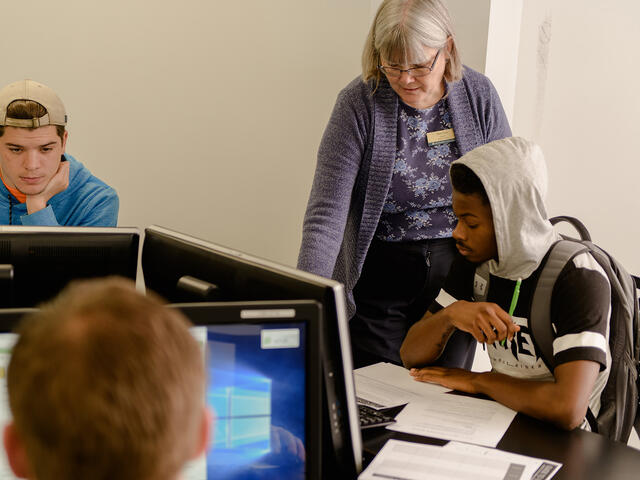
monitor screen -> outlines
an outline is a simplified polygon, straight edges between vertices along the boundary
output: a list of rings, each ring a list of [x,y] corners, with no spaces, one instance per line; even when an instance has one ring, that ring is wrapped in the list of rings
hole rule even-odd
[[[42,227],[20,226],[0,226],[0,307],[32,307],[55,296],[68,282],[74,279],[118,275],[135,280],[137,271],[139,240],[139,232],[137,228],[112,227]]]
[[[338,282],[304,272],[157,226],[146,228],[142,254],[142,269],[146,287],[157,292],[172,302],[285,300],[308,299],[322,303],[323,317],[322,346],[324,402],[322,432],[323,478],[353,478],[360,472],[362,465],[362,441],[355,395],[348,323],[343,285]]]
[[[215,421],[207,454],[185,466],[181,477],[186,480],[268,480],[293,479],[320,480],[321,384],[320,347],[321,305],[313,301],[300,301],[274,302],[225,302],[169,305],[182,311],[193,324],[191,331],[202,347],[208,379],[205,400],[214,413]],[[4,426],[11,418],[6,389],[6,370],[17,335],[11,332],[23,315],[36,309],[2,309],[0,313],[0,428]],[[0,458],[0,479],[15,479],[2,452]]]
[[[184,313],[194,324],[192,332],[203,348],[208,375],[206,402],[213,411],[216,420],[207,456],[189,464],[183,473],[184,480],[239,480],[320,479],[321,401],[319,331],[321,323],[321,309],[318,303],[311,301],[287,302],[246,302],[183,304],[172,305]]]

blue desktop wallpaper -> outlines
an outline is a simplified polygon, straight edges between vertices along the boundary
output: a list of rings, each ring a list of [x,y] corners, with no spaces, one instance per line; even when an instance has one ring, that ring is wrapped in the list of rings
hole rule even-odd
[[[212,444],[207,455],[207,478],[222,480],[272,480],[304,478],[305,466],[305,407],[306,403],[305,354],[305,333],[303,324],[278,323],[263,327],[255,325],[224,325],[207,327],[207,365],[209,380],[207,392],[207,402],[216,416],[212,438]],[[296,329],[300,331],[300,342],[298,348],[262,348],[260,329]]]

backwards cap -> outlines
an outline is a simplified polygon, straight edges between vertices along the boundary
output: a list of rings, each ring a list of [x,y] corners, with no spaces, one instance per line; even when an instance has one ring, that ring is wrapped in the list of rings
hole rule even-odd
[[[64,105],[59,97],[53,90],[46,86],[31,80],[23,80],[9,84],[0,90],[0,126],[6,126],[26,128],[37,128],[42,126],[53,125],[65,126],[67,123],[67,117]],[[18,100],[24,100],[36,102],[44,107],[48,111],[45,115],[39,118],[27,119],[18,119],[7,117],[7,109],[10,104]]]

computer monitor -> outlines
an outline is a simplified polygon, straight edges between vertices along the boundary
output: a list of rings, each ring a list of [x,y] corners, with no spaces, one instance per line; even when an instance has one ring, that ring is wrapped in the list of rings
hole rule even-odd
[[[338,282],[262,259],[158,226],[146,228],[142,252],[142,270],[146,287],[157,292],[172,302],[281,300],[310,299],[322,303],[324,323],[322,334],[324,404],[323,413],[323,478],[355,478],[362,468],[362,442],[356,401],[346,303],[343,286]]]
[[[136,280],[139,244],[139,232],[138,228],[112,227],[57,227],[27,226],[0,226],[0,307],[32,307],[55,296],[68,282],[74,279],[118,275]]]
[[[185,480],[246,480],[258,478],[265,480],[295,479],[321,480],[321,388],[320,333],[322,322],[321,305],[314,301],[271,301],[267,302],[224,302],[168,305],[181,311],[193,324],[190,331],[202,346],[208,380],[205,400],[213,411],[215,418],[210,447],[206,455],[188,464],[181,474]],[[6,373],[12,349],[18,337],[13,331],[23,316],[38,309],[0,309],[0,428],[4,427],[11,417],[7,396]],[[14,479],[4,454],[0,454],[0,479]]]
[[[182,476],[185,480],[271,480],[290,479],[321,480],[321,372],[320,349],[321,305],[313,301],[273,301],[269,302],[221,302],[170,305],[184,313],[194,325],[192,332],[203,348],[208,378],[206,402],[213,411],[215,420],[210,447],[206,455],[188,465]]]

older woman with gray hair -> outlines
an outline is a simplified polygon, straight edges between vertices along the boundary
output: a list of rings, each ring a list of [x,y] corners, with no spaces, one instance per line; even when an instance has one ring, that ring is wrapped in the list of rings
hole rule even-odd
[[[439,0],[383,0],[364,45],[362,73],[340,92],[319,148],[316,171],[304,221],[302,242],[297,268],[341,281],[346,288],[354,364],[358,367],[381,361],[400,363],[399,348],[409,327],[420,319],[439,292],[456,252],[455,243],[451,237],[456,220],[452,207],[449,167],[451,162],[478,146],[512,134],[498,95],[488,78],[462,65],[447,9]],[[442,366],[470,368],[477,343],[469,334],[456,332],[437,362]]]

